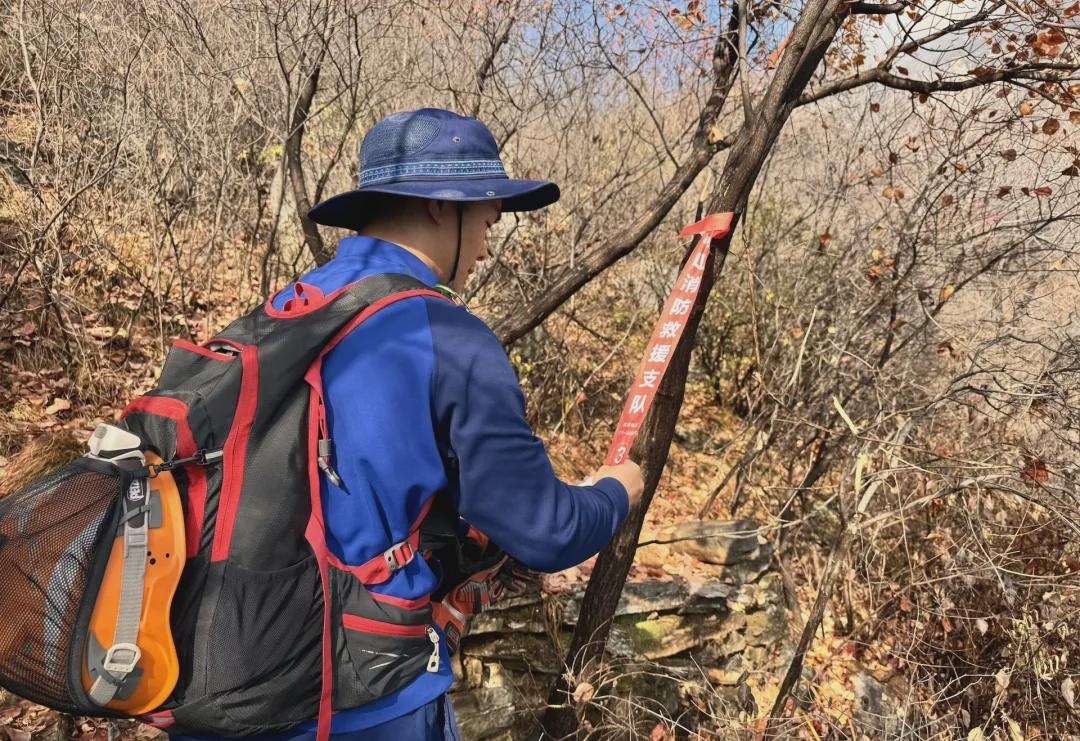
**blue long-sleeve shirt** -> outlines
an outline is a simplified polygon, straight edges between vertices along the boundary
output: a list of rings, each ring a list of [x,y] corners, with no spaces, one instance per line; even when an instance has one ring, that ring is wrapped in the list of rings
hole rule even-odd
[[[526,419],[524,399],[514,372],[497,338],[485,324],[462,307],[437,298],[414,297],[387,306],[352,331],[326,357],[323,367],[323,386],[337,470],[344,484],[339,488],[323,477],[323,503],[329,549],[346,564],[360,565],[406,537],[425,503],[437,493],[448,493],[460,514],[523,565],[542,571],[556,571],[577,564],[605,547],[629,510],[626,490],[616,479],[604,479],[591,486],[572,486],[557,479],[541,441],[534,435]],[[422,260],[397,245],[367,237],[349,237],[340,242],[336,258],[300,279],[327,294],[352,282],[377,273],[406,273],[433,287],[438,278]],[[453,680],[447,659],[440,674],[425,673],[397,693],[334,717],[334,733],[371,727],[424,705],[448,690]],[[424,559],[417,558],[372,591],[407,599],[423,598],[436,588],[438,580]],[[278,309],[290,292],[285,290],[277,300]]]

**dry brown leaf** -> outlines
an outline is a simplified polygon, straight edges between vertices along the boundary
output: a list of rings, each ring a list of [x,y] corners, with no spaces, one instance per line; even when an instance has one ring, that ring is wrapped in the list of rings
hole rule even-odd
[[[694,19],[690,15],[681,13],[675,16],[675,21],[678,26],[684,30],[693,30],[695,23]]]
[[[889,200],[898,200],[904,197],[904,192],[899,188],[889,185],[882,191],[882,195]]]
[[[71,409],[71,402],[64,398],[56,398],[49,406],[44,409],[45,413],[52,415]]]
[[[1052,28],[1039,33],[1031,48],[1041,57],[1053,58],[1059,56],[1063,49],[1066,39],[1064,35],[1061,31],[1055,28]]]
[[[1049,482],[1049,471],[1045,461],[1034,457],[1025,457],[1025,465],[1021,472],[1021,480],[1030,484],[1043,484]]]
[[[1005,715],[1007,721],[1008,731],[1010,741],[1025,741],[1024,733],[1017,722]]]
[[[995,683],[999,692],[1005,692],[1008,688],[1011,679],[1011,675],[1009,671],[1003,668],[995,674]]]
[[[1055,118],[1049,118],[1043,123],[1042,130],[1045,135],[1051,136],[1057,133],[1061,128],[1061,124],[1059,120]]]
[[[92,327],[86,330],[86,334],[93,338],[103,340],[108,340],[115,336],[116,332],[115,328],[108,326],[98,326],[96,327]]]
[[[572,695],[576,704],[583,704],[589,702],[595,695],[595,687],[590,683],[586,681],[582,681],[576,686]]]
[[[31,336],[37,330],[37,326],[33,321],[28,321],[12,331],[12,336],[23,338]]]
[[[1020,115],[1025,117],[1031,115],[1034,111],[1034,104],[1029,101],[1024,101],[1019,107]]]

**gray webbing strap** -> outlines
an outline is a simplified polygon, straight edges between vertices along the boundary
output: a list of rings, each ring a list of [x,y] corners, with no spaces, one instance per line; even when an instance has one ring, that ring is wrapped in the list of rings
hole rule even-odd
[[[144,583],[147,564],[147,551],[149,519],[149,479],[137,478],[131,481],[123,499],[123,563],[120,602],[112,646],[108,649],[103,662],[103,670],[96,678],[89,692],[90,698],[101,707],[110,702],[135,670],[142,654],[137,645],[143,601]]]

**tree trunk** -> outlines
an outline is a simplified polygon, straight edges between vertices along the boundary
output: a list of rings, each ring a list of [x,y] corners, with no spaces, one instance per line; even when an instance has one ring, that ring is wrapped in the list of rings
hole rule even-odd
[[[581,614],[565,664],[572,670],[560,679],[549,697],[549,708],[541,722],[544,732],[553,739],[572,738],[579,728],[570,697],[577,677],[588,679],[604,651],[614,612],[634,557],[642,525],[664,467],[681,408],[696,333],[711,289],[722,269],[732,237],[731,233],[714,245],[699,294],[651,410],[630,456],[641,463],[645,480],[645,493],[639,506],[633,510],[611,544],[599,557],[582,604]],[[842,0],[811,0],[805,7],[793,31],[775,75],[753,115],[743,123],[707,209],[709,213],[735,211],[734,230],[760,170],[807,83],[831,43],[840,22]]]
[[[321,55],[320,60],[313,66],[312,70],[305,80],[292,112],[290,131],[285,143],[285,156],[297,213],[305,243],[317,264],[322,265],[332,258],[331,252],[326,248],[316,225],[307,215],[312,205],[308,196],[302,162],[301,145],[312,102],[317,91],[321,68]]]

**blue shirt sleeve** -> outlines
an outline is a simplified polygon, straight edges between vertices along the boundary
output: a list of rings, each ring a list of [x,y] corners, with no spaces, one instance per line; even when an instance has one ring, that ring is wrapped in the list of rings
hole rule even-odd
[[[510,363],[496,336],[482,321],[461,308],[443,301],[427,301],[435,358],[433,412],[444,453],[456,468],[458,484],[455,498],[459,514],[494,541],[519,563],[539,571],[554,572],[579,563],[606,547],[628,512],[628,497],[623,485],[608,477],[591,486],[571,486],[557,479],[542,442],[535,436],[526,419],[524,398]]]

